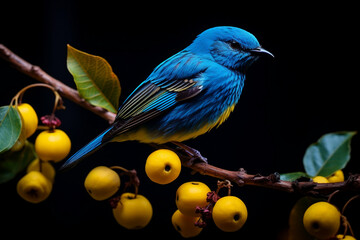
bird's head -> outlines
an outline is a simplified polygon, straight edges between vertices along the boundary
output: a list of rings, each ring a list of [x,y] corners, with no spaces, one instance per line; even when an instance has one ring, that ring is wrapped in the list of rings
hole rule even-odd
[[[261,47],[254,35],[242,29],[234,27],[222,26],[208,29],[200,34],[187,49],[189,51],[201,56],[212,60],[230,69],[236,70],[244,72],[260,55],[264,54],[274,57],[271,53]]]

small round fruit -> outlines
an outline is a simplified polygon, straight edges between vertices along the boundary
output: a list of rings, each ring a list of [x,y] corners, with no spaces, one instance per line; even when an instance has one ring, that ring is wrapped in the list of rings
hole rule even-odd
[[[24,128],[25,133],[24,133],[26,138],[30,137],[36,130],[38,125],[38,118],[36,113],[32,106],[26,103],[21,103],[23,104],[18,105],[18,111],[20,112],[23,122]]]
[[[42,161],[41,166],[41,173],[46,177],[53,183],[54,182],[55,174],[55,170],[53,166],[48,162]],[[40,171],[40,163],[39,159],[35,159],[28,165],[27,169],[27,173],[31,172],[32,171]]]
[[[69,154],[71,147],[71,143],[70,139],[67,134],[63,131],[59,129],[55,129],[53,130],[46,130],[40,133],[37,137],[35,141],[35,150],[38,156],[41,160],[58,162],[62,160]]]
[[[341,215],[337,208],[331,204],[327,202],[318,202],[311,205],[305,212],[303,218],[303,223],[306,230],[309,234],[319,239],[327,239],[334,236],[338,232],[340,225],[340,217]]]
[[[206,201],[207,197],[207,193],[211,191],[209,187],[205,184],[201,182],[186,182],[179,187],[176,192],[176,203],[177,207],[180,211],[182,213],[189,216],[199,216],[199,214],[195,213],[196,207],[202,207],[207,205],[209,203]]]
[[[217,227],[223,231],[228,232],[233,232],[239,230],[245,223],[247,219],[248,214],[246,206],[241,199],[234,196],[226,196],[219,199],[215,204],[213,208],[212,215],[214,222]]]
[[[32,171],[28,173],[24,176],[24,177],[20,179],[17,185],[17,191],[20,196],[25,200],[32,203],[38,203],[43,201],[48,198],[51,192],[52,188],[52,183],[41,173],[37,171]]]
[[[113,209],[113,214],[117,222],[122,226],[128,229],[140,229],[145,227],[150,221],[152,217],[153,211],[152,206],[148,199],[141,195],[137,194],[135,199],[135,194],[126,192],[122,194],[119,202],[116,208]]]
[[[98,166],[90,171],[87,176],[84,183],[85,188],[92,198],[99,201],[104,200],[110,197],[116,193],[120,187],[120,178],[118,174],[113,170],[105,166]]]
[[[344,180],[344,174],[342,170],[337,170],[337,171],[327,178],[330,183],[339,182],[343,182]]]
[[[345,235],[345,238],[343,234],[338,234],[336,237],[337,239],[342,240],[356,240],[353,236],[349,235]]]
[[[181,163],[180,159],[177,154],[170,150],[164,149],[160,149],[155,151],[148,156],[145,166],[145,171],[148,177],[154,182],[160,184],[167,184],[175,180],[179,176],[181,169]]]
[[[11,148],[10,151],[12,152],[16,152],[22,150],[25,145],[26,141],[27,140],[25,136],[20,134],[19,138],[17,140]]]
[[[329,183],[328,179],[325,177],[321,176],[317,176],[311,179],[313,179],[313,182],[318,183]]]
[[[199,220],[200,217],[196,217],[188,216],[183,214],[178,210],[176,210],[172,216],[171,220],[174,227],[181,235],[181,236],[185,238],[194,237],[198,235],[202,230],[203,229],[196,226],[195,227],[195,223]]]

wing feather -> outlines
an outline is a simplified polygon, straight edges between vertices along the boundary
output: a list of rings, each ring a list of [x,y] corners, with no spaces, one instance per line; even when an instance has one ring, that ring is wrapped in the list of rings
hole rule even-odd
[[[201,84],[197,81],[201,78],[202,73],[207,69],[200,66],[202,66],[189,52],[182,52],[161,63],[147,79],[135,89],[119,108],[115,122],[117,126],[107,133],[106,134],[109,138],[127,131],[159,115],[166,110],[171,108],[177,104],[178,102],[186,100],[195,96],[201,92],[202,88]]]
[[[130,100],[124,102],[123,106],[119,108],[119,110],[117,114],[117,118],[120,118],[125,119],[132,116],[136,115],[138,112],[139,107],[143,106],[148,101],[161,89],[154,84],[147,84],[141,88],[134,91],[131,98],[127,98]]]

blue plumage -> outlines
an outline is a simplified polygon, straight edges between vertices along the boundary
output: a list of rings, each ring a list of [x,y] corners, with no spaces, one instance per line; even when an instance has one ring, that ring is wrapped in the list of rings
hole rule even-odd
[[[102,140],[104,136],[113,126],[111,126],[103,132],[86,145],[82,148],[79,150],[66,161],[66,165],[65,165],[62,167],[69,165],[69,166],[73,164],[79,159],[81,159],[92,153],[96,150],[98,150],[101,146],[105,146],[104,145],[102,142]]]
[[[240,97],[244,84],[246,69],[262,54],[274,55],[262,48],[256,38],[248,32],[239,28],[231,27],[215,27],[207,30],[202,33],[186,48],[158,65],[145,81],[140,84],[120,106],[115,121],[109,128],[67,160],[62,168],[70,167],[105,144],[110,141],[122,141],[135,140],[147,143],[164,143],[173,141],[180,142],[200,135],[223,123],[233,110]]]

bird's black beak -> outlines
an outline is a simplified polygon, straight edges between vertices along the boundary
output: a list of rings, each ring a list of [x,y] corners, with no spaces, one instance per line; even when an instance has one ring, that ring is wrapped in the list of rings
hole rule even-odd
[[[274,55],[270,52],[260,47],[253,49],[250,50],[250,52],[257,55],[261,55],[265,54],[269,55],[274,58]]]

